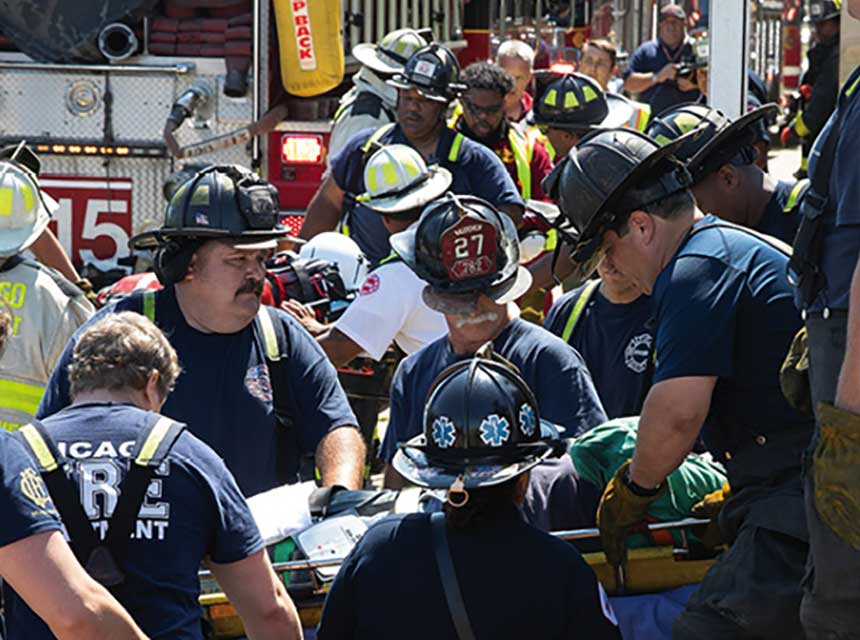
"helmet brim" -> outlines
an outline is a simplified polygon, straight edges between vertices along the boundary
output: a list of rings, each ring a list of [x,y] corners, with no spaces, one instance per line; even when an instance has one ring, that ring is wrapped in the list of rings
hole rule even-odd
[[[415,84],[398,75],[393,78],[386,81],[386,84],[400,90],[415,90],[423,97],[429,100],[447,105],[453,100],[453,96],[439,94],[434,92],[427,87]],[[448,86],[453,90],[460,87],[452,84]]]
[[[544,126],[574,132],[580,132],[584,134],[601,128],[602,125],[597,125],[585,123],[565,122],[555,121],[543,118],[536,114],[532,109],[526,116],[526,123],[531,126]]]
[[[713,153],[745,129],[761,120],[779,112],[779,106],[774,103],[768,103],[749,112],[734,120],[730,124],[719,131],[691,158],[687,162],[687,168],[696,179],[700,179],[705,176],[699,175],[702,168],[707,162]]]
[[[646,177],[655,178],[654,169],[658,164],[674,154],[681,147],[692,139],[702,134],[698,127],[657,149],[636,165],[612,191],[605,196],[603,202],[592,215],[585,227],[581,230],[579,243],[575,252],[576,258],[573,263],[585,264],[590,261],[600,248],[600,242],[594,242],[595,236],[605,221],[606,215],[628,190],[643,182]]]
[[[11,257],[25,250],[33,244],[45,230],[49,223],[54,212],[59,208],[59,204],[44,191],[39,191],[40,205],[33,224],[25,228],[14,230],[3,230],[0,234],[0,257]]]
[[[517,299],[527,292],[531,286],[533,279],[530,272],[522,266],[518,266],[514,276],[499,284],[488,288],[483,288],[465,292],[448,292],[437,289],[428,284],[422,291],[422,299],[429,308],[440,313],[454,315],[466,315],[476,311],[479,296],[484,295],[499,304],[506,304]]]
[[[373,198],[367,194],[363,194],[357,198],[358,202],[375,213],[386,216],[391,216],[424,206],[442,195],[450,188],[453,178],[450,172],[445,168],[434,166],[429,169],[430,176],[414,189],[392,196]]]
[[[395,61],[381,52],[377,44],[370,43],[361,43],[352,48],[352,55],[363,65],[376,72],[389,75],[393,75],[403,71],[404,65]]]
[[[522,456],[506,462],[497,462],[475,457],[445,464],[434,463],[427,455],[425,435],[421,434],[400,445],[392,461],[395,470],[412,483],[419,486],[437,489],[448,489],[458,477],[462,476],[465,488],[477,488],[497,485],[513,479],[529,470],[550,456],[561,439],[561,428],[547,421],[540,419],[542,442],[522,448]]]
[[[154,249],[174,239],[190,239],[236,241],[235,247],[242,249],[265,249],[276,248],[278,240],[294,240],[286,229],[274,231],[261,231],[257,232],[249,231],[239,235],[234,235],[224,231],[194,227],[187,228],[165,229],[150,230],[136,235],[129,240],[128,244],[131,249],[138,250]]]

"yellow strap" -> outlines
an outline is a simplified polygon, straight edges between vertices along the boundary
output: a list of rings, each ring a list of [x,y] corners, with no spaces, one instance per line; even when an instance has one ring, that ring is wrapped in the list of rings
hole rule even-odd
[[[550,229],[546,234],[546,238],[544,250],[548,252],[550,251],[554,251],[558,243],[558,231],[555,229]]]
[[[50,472],[58,468],[58,464],[51,452],[49,447],[36,428],[32,424],[28,424],[20,428],[21,433],[27,442],[30,448],[35,455],[40,465],[46,472]]]
[[[447,121],[447,126],[453,130],[456,126],[457,122],[463,114],[463,107],[461,102],[458,99],[454,104],[454,106],[451,115]]]
[[[459,154],[460,148],[465,137],[460,133],[456,133],[453,141],[450,148],[448,156],[448,161],[452,163],[457,161]]]
[[[567,343],[585,307],[600,283],[599,278],[591,281],[585,286],[575,304],[568,318],[561,337]]]
[[[513,152],[517,171],[517,175],[520,186],[521,194],[524,199],[531,199],[531,173],[530,164],[527,158],[527,152],[524,140],[520,136],[516,129],[510,127],[508,133],[508,140]]]
[[[794,208],[797,203],[798,196],[808,182],[809,181],[805,179],[797,182],[791,191],[788,199],[783,209],[783,213],[790,213]]]
[[[395,252],[390,253],[390,254],[379,262],[379,266],[381,266],[391,261],[399,258],[399,255]]]
[[[135,464],[141,466],[146,466],[149,464],[167,433],[173,421],[165,417],[161,417],[152,429],[142,447],[139,454],[135,460]]]
[[[361,148],[362,152],[365,153],[370,150],[375,143],[379,141],[379,139],[391,130],[395,125],[394,123],[390,123],[379,128],[371,134],[365,143]]]
[[[263,334],[264,344],[268,360],[272,361],[276,361],[280,360],[281,356],[278,343],[277,336],[271,317],[265,306],[261,306],[257,314]]]
[[[147,290],[143,294],[143,315],[152,322],[155,322],[155,291]]]
[[[26,413],[31,415],[35,415],[44,394],[44,389],[42,386],[7,380],[0,380],[0,408]]]

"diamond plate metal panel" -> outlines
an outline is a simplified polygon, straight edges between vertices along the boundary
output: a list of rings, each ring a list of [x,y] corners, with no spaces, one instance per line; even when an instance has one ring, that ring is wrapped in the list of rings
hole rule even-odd
[[[0,134],[33,138],[38,137],[55,136],[70,139],[102,138],[103,114],[104,78],[97,75],[44,73],[3,70],[0,74]],[[98,92],[99,100],[91,115],[84,117],[72,114],[66,106],[66,97],[69,90],[76,82],[90,83]]]

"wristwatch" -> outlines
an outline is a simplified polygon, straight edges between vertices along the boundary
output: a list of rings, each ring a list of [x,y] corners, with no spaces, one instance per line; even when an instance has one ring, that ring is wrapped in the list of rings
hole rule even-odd
[[[655,497],[660,491],[661,485],[650,489],[640,486],[633,481],[630,476],[629,467],[624,474],[623,479],[624,483],[631,491],[635,495],[639,497]]]

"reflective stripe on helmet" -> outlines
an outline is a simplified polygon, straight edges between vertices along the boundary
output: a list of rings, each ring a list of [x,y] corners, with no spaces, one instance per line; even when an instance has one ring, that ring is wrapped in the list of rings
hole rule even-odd
[[[579,320],[586,305],[592,298],[600,283],[599,278],[588,283],[584,288],[577,299],[569,316],[566,322],[561,338],[566,342],[570,339],[571,335]]]

